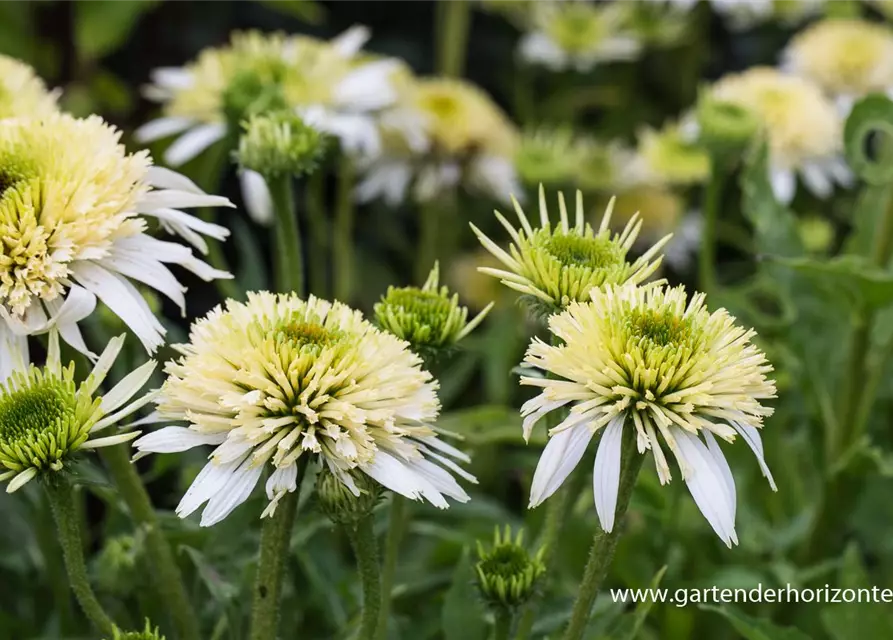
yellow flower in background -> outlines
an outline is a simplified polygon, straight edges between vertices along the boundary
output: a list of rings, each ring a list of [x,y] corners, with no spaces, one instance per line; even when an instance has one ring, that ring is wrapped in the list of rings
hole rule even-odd
[[[519,55],[528,63],[542,65],[553,71],[572,69],[581,72],[587,72],[600,63],[635,59],[641,51],[641,42],[629,25],[627,12],[622,5],[605,5],[577,0],[562,2],[531,2],[531,28],[519,43]]]
[[[12,119],[0,122],[0,224],[4,239],[0,252],[0,371],[6,371],[27,358],[27,336],[58,328],[63,339],[79,351],[90,354],[75,323],[92,313],[98,298],[126,323],[150,352],[162,344],[165,330],[130,279],[160,291],[185,310],[184,289],[166,265],[178,264],[206,280],[230,276],[199,261],[188,247],[150,237],[146,217],[154,218],[165,230],[180,235],[202,251],[208,250],[201,234],[224,240],[229,231],[190,216],[178,209],[205,206],[231,206],[227,199],[202,193],[190,180],[171,171],[152,167],[148,152],[128,154],[120,143],[120,132],[95,115],[83,120],[59,114],[42,119]]]
[[[665,236],[633,262],[628,262],[627,255],[639,234],[642,224],[638,216],[633,216],[620,234],[612,234],[609,228],[614,202],[609,203],[597,231],[586,221],[581,192],[577,192],[574,222],[571,226],[563,194],[559,193],[559,222],[552,226],[542,187],[539,196],[540,227],[534,228],[518,203],[513,202],[521,227],[517,230],[497,211],[496,216],[512,240],[507,253],[474,225],[470,225],[484,247],[500,260],[504,269],[481,268],[480,271],[500,279],[503,284],[527,296],[533,307],[548,313],[562,309],[573,301],[588,300],[590,289],[608,284],[642,283],[658,269],[662,258],[657,254],[671,236]]]
[[[206,503],[201,522],[204,527],[220,521],[247,499],[266,468],[271,471],[265,487],[270,502],[262,515],[272,515],[280,498],[297,488],[297,464],[302,455],[321,463],[355,495],[360,493],[350,473],[360,471],[387,488],[412,499],[424,499],[441,508],[448,507],[444,495],[462,502],[470,499],[449,472],[476,481],[449,458],[467,461],[468,457],[440,440],[432,425],[439,412],[437,384],[405,342],[363,320],[362,315],[339,302],[262,292],[249,294],[247,303],[229,301],[192,325],[189,343],[175,346],[182,356],[165,367],[169,376],[162,388],[153,422],[185,421],[189,427],[165,427],[134,442],[139,454],[179,452],[201,445],[217,445],[208,463],[186,493],[176,511],[184,518]]]
[[[765,461],[759,430],[773,411],[761,402],[775,397],[775,384],[766,376],[773,370],[762,351],[750,342],[756,332],[739,327],[724,309],[712,313],[705,308],[703,293],[688,298],[683,287],[637,286],[632,284],[591,289],[591,302],[572,302],[565,311],[549,318],[549,329],[561,342],[557,347],[535,338],[529,348],[524,364],[540,369],[550,377],[522,377],[521,383],[543,389],[522,407],[524,437],[528,439],[535,424],[548,413],[569,405],[567,417],[550,430],[550,438],[534,474],[529,505],[535,507],[554,493],[580,461],[595,433],[602,433],[593,470],[595,503],[602,528],[609,533],[613,529],[621,458],[621,441],[624,430],[634,429],[639,454],[651,450],[661,484],[671,481],[671,472],[663,451],[665,445],[673,454],[696,503],[719,537],[729,546],[738,542],[735,530],[736,497],[733,476],[715,437],[731,442],[740,435],[749,445],[774,490],[775,485]]]
[[[420,78],[402,83],[399,100],[394,109],[382,119],[382,128],[392,132],[383,138],[392,143],[380,156],[360,164],[363,177],[355,193],[360,202],[381,198],[391,205],[400,204],[410,191],[416,200],[427,201],[461,185],[477,191],[493,199],[505,200],[509,194],[520,192],[513,159],[519,144],[519,134],[509,118],[481,88],[463,80],[443,78]],[[395,136],[392,131],[398,122],[405,135]]]
[[[15,117],[42,117],[47,116],[57,111],[56,99],[58,93],[48,91],[43,81],[38,77],[30,66],[11,57],[0,55],[0,120]]]
[[[869,93],[876,92],[893,93],[893,30],[888,25],[856,19],[826,19],[812,25],[795,36],[783,54],[784,68],[812,80],[828,93],[838,99],[846,112],[855,100]]]
[[[849,185],[852,179],[850,172],[842,157],[842,120],[834,104],[817,85],[806,79],[782,73],[776,69],[765,67],[754,67],[746,71],[726,75],[707,89],[710,98],[740,106],[749,111],[757,118],[767,140],[769,151],[770,178],[775,195],[781,202],[790,202],[796,190],[796,179],[799,174],[807,188],[819,197],[827,197],[832,193],[835,183]]]

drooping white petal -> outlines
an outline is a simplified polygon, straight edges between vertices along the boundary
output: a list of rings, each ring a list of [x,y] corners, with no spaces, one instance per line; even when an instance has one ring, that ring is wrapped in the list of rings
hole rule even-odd
[[[229,478],[237,470],[245,458],[222,464],[212,461],[207,463],[184,495],[176,509],[177,515],[182,518],[187,517],[225,487]]]
[[[226,132],[226,125],[222,123],[210,123],[195,127],[181,136],[167,148],[164,154],[165,163],[172,166],[179,166],[194,158],[225,136]]]
[[[793,170],[786,168],[775,168],[770,170],[770,181],[773,192],[777,200],[781,203],[787,205],[793,200],[796,188],[796,177]]]
[[[359,111],[368,111],[381,109],[390,105],[397,100],[397,93],[390,81],[390,77],[397,67],[396,60],[384,59],[361,65],[348,73],[333,89],[333,97],[336,104],[350,110]]]
[[[105,303],[137,336],[148,352],[152,354],[162,343],[166,330],[157,319],[142,296],[126,279],[105,269],[97,263],[84,261],[75,263],[70,266],[72,274],[79,283]]]
[[[588,425],[584,424],[558,433],[551,437],[543,452],[539,461],[532,481],[529,508],[535,507],[555,492],[574,469],[580,461],[593,435]]]
[[[273,221],[274,212],[271,194],[264,178],[260,173],[246,169],[239,172],[239,179],[245,208],[251,218],[259,224],[268,225]]]
[[[735,518],[737,504],[735,483],[728,462],[714,436],[709,430],[704,429],[701,432],[704,436],[707,448],[713,458],[717,468],[721,473],[729,500],[732,506],[732,517]]]
[[[189,118],[181,117],[162,117],[148,122],[137,129],[134,133],[135,140],[140,143],[147,143],[173,135],[185,131],[194,125],[195,121]]]
[[[380,449],[370,462],[360,466],[362,471],[387,488],[413,500],[420,500],[424,497],[435,506],[439,508],[448,508],[448,504],[441,494],[433,487],[427,479],[411,470],[400,460],[386,451]]]
[[[5,325],[0,327],[0,382],[4,381],[15,371],[24,370],[27,366],[29,359],[29,351],[27,337],[18,335],[10,331]]]
[[[698,437],[681,428],[673,427],[672,430],[680,453],[684,458],[689,471],[685,476],[685,481],[698,507],[713,529],[728,547],[738,543],[734,525],[734,515],[735,509],[729,498],[726,482],[721,471],[717,466],[712,455]]]
[[[37,467],[29,467],[16,475],[8,484],[5,491],[9,494],[14,493],[37,475],[38,471]]]
[[[253,465],[248,458],[233,472],[229,476],[223,487],[211,498],[202,513],[200,525],[204,527],[212,526],[226,517],[237,507],[247,500],[258,481],[263,471],[263,465]]]
[[[213,445],[220,444],[226,439],[227,433],[204,434],[188,428],[176,426],[168,426],[143,436],[134,442],[133,446],[142,453],[172,453],[185,451],[194,447],[202,445]]]
[[[111,339],[101,354],[92,371],[87,379],[83,384],[84,393],[93,394],[99,387],[105,378],[114,363],[124,344],[125,336],[122,334]]]
[[[823,170],[817,163],[805,163],[800,172],[806,186],[813,194],[822,199],[828,198],[833,193],[833,185],[830,179]]]
[[[625,415],[621,414],[609,423],[602,434],[595,458],[593,474],[593,487],[596,510],[603,530],[609,533],[613,530],[614,524],[619,485],[621,460],[621,445]]]
[[[206,195],[204,191],[194,183],[191,179],[180,173],[164,167],[156,166],[151,166],[148,170],[146,176],[148,183],[157,189],[169,189],[177,191],[182,191],[199,195]]]
[[[760,434],[758,429],[744,423],[735,421],[731,424],[741,435],[753,452],[761,469],[763,476],[766,477],[773,491],[777,491],[777,487],[772,475],[765,460],[764,451]]]

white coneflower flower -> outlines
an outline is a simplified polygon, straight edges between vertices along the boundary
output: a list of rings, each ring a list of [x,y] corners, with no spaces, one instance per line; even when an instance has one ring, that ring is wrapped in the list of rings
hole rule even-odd
[[[383,120],[385,146],[382,156],[360,166],[365,175],[355,191],[361,202],[381,198],[393,206],[402,202],[410,188],[416,200],[429,201],[461,185],[497,200],[505,200],[510,192],[520,193],[514,165],[514,158],[518,143],[518,133],[508,118],[481,88],[461,80],[438,78],[423,78],[404,82],[400,92],[400,99],[391,114]]]
[[[844,113],[848,113],[856,100],[872,92],[881,92],[893,96],[893,30],[888,25],[856,19],[827,19],[814,24],[795,36],[783,54],[783,65],[787,70],[810,79],[835,98]]]
[[[93,311],[97,297],[122,319],[151,353],[162,343],[165,331],[131,280],[149,285],[185,309],[184,289],[166,265],[178,264],[206,280],[231,276],[197,259],[189,248],[147,235],[147,217],[154,218],[164,229],[179,234],[203,252],[207,247],[200,233],[222,240],[229,231],[183,213],[180,208],[207,206],[231,206],[226,198],[206,195],[185,177],[165,169],[154,168],[146,151],[128,155],[119,141],[121,133],[95,116],[81,120],[66,115],[55,115],[42,119],[10,119],[0,123],[0,218],[4,239],[0,254],[0,370],[8,370],[10,363],[27,360],[27,337],[57,326],[63,339],[83,353],[90,354],[75,324]]]
[[[588,299],[590,289],[608,284],[641,283],[654,273],[662,260],[657,254],[671,236],[665,236],[634,262],[627,261],[627,254],[635,242],[642,225],[638,215],[633,215],[621,233],[612,235],[609,227],[614,201],[609,204],[596,232],[585,219],[581,192],[577,191],[575,221],[571,227],[563,195],[559,194],[560,222],[553,227],[546,205],[544,191],[541,187],[539,195],[540,227],[534,228],[516,201],[515,208],[521,227],[517,230],[497,211],[497,217],[512,239],[508,252],[502,249],[475,226],[470,225],[481,242],[508,269],[479,268],[481,272],[497,277],[507,286],[529,296],[535,307],[550,312],[566,307],[571,301]]]
[[[765,21],[772,20],[785,25],[795,25],[819,13],[827,0],[711,0],[711,4],[716,12],[723,16],[730,26],[737,29],[747,29]]]
[[[711,313],[704,307],[703,293],[687,298],[684,288],[643,287],[627,286],[592,289],[592,302],[571,304],[567,310],[550,318],[550,330],[563,343],[554,347],[537,339],[530,345],[524,364],[543,370],[554,377],[523,377],[521,383],[542,388],[542,392],[522,406],[524,437],[528,438],[535,423],[551,411],[571,404],[569,415],[554,428],[536,470],[531,488],[530,507],[536,506],[555,492],[578,463],[595,433],[602,433],[594,465],[594,501],[602,528],[609,533],[613,529],[620,471],[622,430],[635,429],[638,452],[652,451],[661,484],[671,481],[671,473],[662,449],[664,445],[673,453],[695,501],[715,531],[728,546],[737,543],[734,523],[736,508],[734,479],[715,437],[732,442],[739,434],[749,444],[772,488],[776,488],[765,462],[759,428],[773,410],[762,405],[761,400],[776,397],[774,384],[767,376],[772,370],[763,353],[749,341],[756,333],[734,325],[734,319],[724,309]]]
[[[627,16],[623,6],[617,5],[603,5],[583,0],[570,0],[562,2],[544,2],[532,4],[531,14],[532,30],[521,39],[519,52],[522,59],[529,63],[542,65],[554,71],[572,69],[586,73],[599,63],[636,59],[641,51],[641,43],[632,29],[626,24]]]
[[[15,117],[42,117],[47,116],[57,111],[56,99],[58,93],[48,91],[43,81],[38,77],[30,66],[13,58],[0,55],[0,120]]]
[[[207,526],[218,522],[247,499],[266,467],[272,471],[265,486],[270,503],[262,515],[272,515],[281,496],[296,489],[297,463],[302,454],[322,463],[355,494],[359,491],[348,472],[361,472],[399,494],[415,499],[425,499],[442,509],[448,506],[444,496],[465,502],[469,498],[447,470],[475,481],[446,456],[468,461],[465,455],[438,439],[430,424],[438,415],[437,383],[420,366],[421,361],[402,340],[376,328],[347,306],[310,297],[306,302],[293,295],[276,295],[264,292],[250,294],[247,303],[229,301],[192,326],[189,343],[175,347],[183,356],[165,366],[169,376],[162,388],[156,420],[186,420],[190,427],[165,427],[134,442],[140,453],[182,451],[205,444],[219,445],[176,509],[184,518],[206,503],[200,524]]]
[[[311,37],[251,32],[234,34],[229,45],[203,50],[196,60],[182,68],[159,68],[152,73],[153,84],[147,89],[147,96],[164,104],[164,116],[139,128],[137,139],[148,141],[178,135],[164,155],[165,162],[173,166],[185,163],[228,135],[236,136],[240,122],[251,114],[286,108],[295,110],[308,125],[337,137],[345,150],[353,155],[376,156],[380,150],[380,139],[375,120],[376,113],[392,104],[398,97],[390,81],[398,63],[387,59],[365,59],[359,52],[371,34],[365,27],[353,27],[328,43]],[[255,172],[245,171],[240,174],[246,201],[263,201],[266,196],[264,183]]]
[[[639,130],[637,151],[626,168],[625,177],[628,183],[656,186],[686,186],[705,182],[710,176],[710,157],[706,150],[690,139],[678,124],[668,124],[659,131],[646,127]]]
[[[851,183],[852,176],[842,157],[842,120],[834,104],[824,95],[819,87],[806,79],[785,74],[769,67],[754,67],[744,72],[731,74],[722,78],[708,89],[708,98],[739,106],[749,111],[759,122],[767,139],[769,151],[769,168],[772,187],[777,198],[784,203],[790,202],[795,194],[797,174],[801,177],[807,188],[816,195],[823,198],[831,195],[835,182],[845,186]]]
[[[46,365],[40,368],[33,365],[11,372],[0,385],[0,465],[5,471],[0,474],[0,480],[10,480],[6,491],[12,493],[39,474],[62,471],[77,452],[118,444],[133,439],[140,432],[131,432],[96,438],[97,433],[118,423],[154,398],[153,392],[131,402],[134,395],[146,384],[155,368],[155,361],[149,361],[128,375],[104,395],[96,393],[123,346],[124,336],[112,339],[98,360],[91,374],[80,385],[75,382],[74,362],[64,369],[59,362],[58,336],[53,332],[50,337],[50,348]]]

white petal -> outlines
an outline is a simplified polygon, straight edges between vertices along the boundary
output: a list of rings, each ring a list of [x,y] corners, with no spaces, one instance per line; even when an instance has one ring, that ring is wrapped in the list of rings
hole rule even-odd
[[[104,417],[93,426],[90,431],[95,432],[106,428],[119,422],[124,418],[130,415],[142,407],[156,399],[160,390],[153,390],[142,396],[115,412]]]
[[[772,475],[765,460],[764,451],[760,434],[758,429],[749,425],[735,421],[731,424],[740,433],[753,452],[757,459],[762,472],[767,479],[773,491],[777,491],[777,487]]]
[[[439,508],[447,508],[448,504],[441,494],[423,477],[409,469],[398,458],[383,450],[379,450],[375,455],[372,461],[359,467],[362,471],[387,488],[413,500],[420,500],[424,497],[435,506]]]
[[[580,461],[593,435],[588,425],[584,424],[558,433],[551,437],[542,454],[534,474],[528,508],[532,508],[538,505],[556,491]]]
[[[816,164],[809,163],[803,166],[800,173],[807,188],[815,195],[822,199],[828,198],[833,193],[833,184],[821,167]]]
[[[161,453],[172,453],[185,451],[194,447],[202,445],[212,445],[221,444],[227,437],[227,433],[204,434],[188,428],[175,426],[168,426],[143,436],[134,442],[132,446],[142,452]]]
[[[729,500],[725,482],[712,456],[705,445],[694,435],[680,428],[672,428],[680,452],[689,468],[685,481],[698,507],[719,537],[730,547],[738,542],[734,527],[734,506]]]
[[[123,346],[126,336],[122,334],[111,339],[100,356],[88,378],[83,385],[84,392],[88,394],[93,394],[99,387],[114,363]]]
[[[266,182],[260,173],[250,170],[244,170],[239,173],[239,179],[245,208],[251,218],[259,224],[267,226],[272,223],[274,215],[272,197]]]
[[[146,177],[150,185],[158,189],[169,189],[179,191],[183,191],[200,195],[205,195],[205,192],[186,176],[177,172],[164,167],[156,166],[151,166],[147,172]]]
[[[609,533],[613,530],[619,486],[621,459],[621,444],[625,419],[624,413],[609,422],[602,435],[595,458],[593,474],[593,487],[596,510],[603,530]]]
[[[427,479],[435,488],[439,492],[444,494],[460,502],[466,502],[471,499],[449,472],[437,465],[423,458],[406,461],[404,464]]]
[[[105,269],[97,263],[85,261],[70,264],[72,274],[80,284],[93,293],[111,309],[137,336],[148,352],[152,353],[164,342],[163,337],[166,331],[154,315],[145,300],[131,283],[122,277]]]
[[[368,111],[382,109],[390,105],[396,101],[398,96],[390,81],[390,77],[398,65],[395,60],[384,59],[362,65],[352,70],[334,87],[333,96],[336,104],[348,109],[362,111]]]
[[[775,168],[770,170],[770,181],[773,192],[777,200],[781,203],[787,205],[792,201],[795,193],[796,185],[796,179],[794,171],[790,169]]]
[[[721,473],[729,501],[732,506],[732,517],[735,518],[737,505],[736,496],[736,489],[733,475],[732,474],[728,462],[714,436],[711,432],[707,430],[702,431],[709,452],[713,458],[717,468]]]
[[[102,397],[101,404],[102,410],[106,413],[110,413],[116,410],[133,397],[145,384],[149,379],[154,371],[157,363],[153,360],[150,360],[127,375]]]
[[[142,196],[136,206],[137,212],[152,215],[154,209],[177,209],[203,207],[227,207],[234,208],[234,204],[227,198],[222,196],[171,189],[152,190]]]
[[[223,138],[226,133],[226,125],[222,123],[210,123],[196,127],[184,134],[168,147],[164,154],[165,163],[174,166],[179,166],[194,158],[209,147]]]
[[[142,283],[162,293],[178,306],[185,316],[185,298],[184,294],[187,288],[180,283],[171,271],[158,260],[156,255],[146,252],[133,252],[113,245],[108,256],[103,261],[103,265],[122,275]]]
[[[370,29],[362,25],[354,25],[330,41],[330,44],[337,53],[346,58],[350,58],[357,54],[371,37],[371,33]]]
[[[160,139],[185,131],[194,125],[195,121],[189,118],[177,117],[163,117],[149,122],[138,128],[134,133],[135,140],[140,143],[147,143]]]
[[[177,515],[182,518],[187,517],[225,487],[229,478],[239,467],[245,459],[241,459],[225,464],[221,464],[211,461],[205,465],[181,500],[176,510]]]
[[[122,444],[134,439],[140,435],[140,431],[132,431],[105,437],[91,439],[83,443],[80,448],[83,449],[95,449]]]
[[[0,327],[0,382],[4,381],[15,371],[24,370],[27,366],[29,359],[29,351],[27,337],[18,335],[9,330],[5,325]]]
[[[267,481],[265,489],[268,499],[272,500],[277,493],[283,491],[294,492],[297,488],[296,482],[297,476],[297,465],[289,465],[282,468],[278,468],[271,474]]]
[[[226,517],[237,507],[246,501],[259,480],[263,470],[263,465],[253,466],[250,459],[244,461],[239,468],[230,474],[224,486],[212,497],[203,511],[200,526],[205,527],[212,526]]]
[[[36,476],[38,472],[37,468],[33,467],[29,467],[14,477],[7,486],[6,492],[10,494],[15,492]]]

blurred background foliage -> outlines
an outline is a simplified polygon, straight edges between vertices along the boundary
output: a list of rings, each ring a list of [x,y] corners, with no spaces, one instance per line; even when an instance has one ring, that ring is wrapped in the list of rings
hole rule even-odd
[[[760,332],[760,342],[777,368],[779,400],[764,432],[767,460],[775,473],[780,492],[770,492],[745,446],[728,448],[739,491],[739,547],[729,551],[716,538],[679,481],[662,488],[653,472],[642,473],[607,586],[645,587],[657,577],[666,588],[705,588],[893,586],[893,433],[893,392],[887,355],[893,290],[889,275],[829,265],[828,255],[866,253],[875,228],[870,193],[843,192],[827,204],[801,192],[789,208],[775,202],[755,151],[723,195],[718,231],[720,285],[710,304],[725,307]],[[543,331],[496,282],[474,272],[482,259],[467,221],[494,233],[493,202],[463,196],[449,225],[460,249],[443,265],[447,280],[473,309],[497,299],[497,307],[460,353],[438,370],[445,412],[441,427],[464,434],[479,482],[471,502],[442,512],[416,504],[402,551],[394,594],[392,638],[482,640],[488,635],[487,616],[472,586],[472,544],[506,523],[538,533],[544,509],[526,511],[527,491],[545,435],[523,444],[517,407],[526,397],[513,372],[532,334]],[[232,30],[286,31],[330,37],[357,23],[372,28],[371,51],[403,58],[419,75],[436,73],[437,2],[188,2],[76,1],[0,2],[0,51],[32,64],[49,85],[61,88],[64,108],[78,115],[98,113],[128,133],[157,113],[139,92],[154,67],[183,65],[205,47],[226,43]],[[522,127],[561,126],[576,134],[632,142],[643,125],[658,126],[694,105],[701,83],[759,64],[773,65],[796,26],[773,20],[735,31],[703,2],[677,26],[649,2],[639,6],[641,25],[654,39],[638,60],[598,66],[586,73],[540,71],[517,63],[518,28],[512,19],[513,2],[475,4],[471,19],[464,76],[485,89]],[[676,607],[665,603],[638,609],[599,597],[588,638],[866,640],[893,638],[893,606],[771,603]],[[237,640],[244,635],[257,542],[260,496],[209,531],[173,516],[174,505],[204,461],[201,452],[143,460],[139,465],[184,570],[210,640]],[[31,485],[13,500],[0,495],[0,638],[91,638],[67,590],[47,506]],[[348,545],[313,505],[312,491],[304,491],[289,556],[283,610],[283,638],[345,638],[361,598]],[[85,462],[81,467],[83,520],[95,583],[112,615],[136,628],[146,615],[170,634],[169,620],[145,588],[146,565],[141,531],[134,531],[100,464]],[[395,208],[374,204],[360,208],[355,235],[358,271],[352,304],[368,312],[390,284],[410,284],[417,231],[411,204]],[[572,480],[576,485],[534,637],[553,635],[566,621],[596,520],[587,468],[594,449]],[[823,440],[841,384],[873,384],[878,399],[867,420],[866,438],[844,460],[853,483],[830,508],[831,525],[815,544],[808,539],[830,472]],[[225,248],[241,291],[266,287],[270,267],[267,232],[239,213],[227,212],[218,219],[234,231]],[[619,213],[641,210],[659,230],[671,230],[686,211],[699,205],[697,186],[668,192],[643,188],[620,196]],[[870,342],[871,380],[851,379],[844,359],[855,309],[873,305],[878,315]],[[220,301],[215,287],[188,278],[190,315],[197,318]],[[671,282],[696,283],[694,264],[682,259],[663,273]],[[611,190],[580,181],[563,187],[585,187],[592,211],[601,211]],[[189,323],[164,306],[171,343],[183,339]],[[851,2],[835,2],[829,11],[881,14]],[[233,169],[221,191],[240,203]],[[331,166],[325,186],[327,197],[335,190]],[[597,185],[603,170],[594,166],[588,177]],[[386,509],[379,509],[379,532],[385,528]],[[91,321],[114,323],[107,315]],[[134,347],[132,362],[144,356]]]

